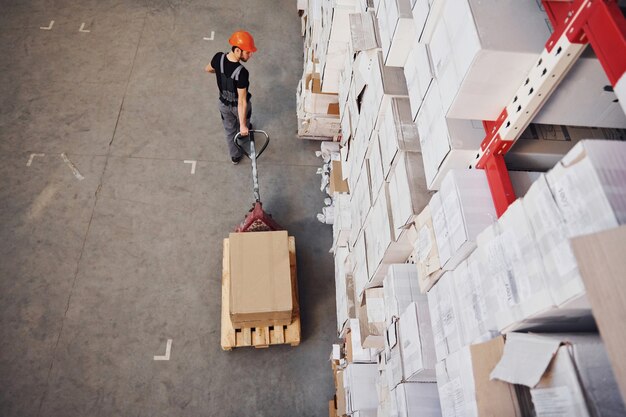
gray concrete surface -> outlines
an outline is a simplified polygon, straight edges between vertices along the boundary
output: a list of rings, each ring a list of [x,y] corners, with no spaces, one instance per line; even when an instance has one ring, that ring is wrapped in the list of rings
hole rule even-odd
[[[302,39],[299,35],[300,24],[294,0],[229,2],[144,0],[34,1],[0,1],[0,295],[0,416],[324,416],[333,391],[332,376],[327,359],[335,334],[334,277],[330,254],[331,230],[314,219],[322,203],[315,151],[320,144],[296,139],[295,92],[302,69]],[[220,346],[221,241],[252,205],[250,162],[231,166],[217,110],[215,79],[202,70],[216,51],[228,49],[227,38],[238,27],[254,33],[260,51],[246,64],[251,73],[255,125],[271,133],[272,142],[259,164],[262,199],[266,207],[296,238],[304,342],[298,347],[278,346],[261,350],[246,348],[223,353]],[[152,356],[164,354],[167,339],[173,339],[170,361],[154,361]],[[194,176],[185,160],[198,160]],[[52,30],[40,29],[55,20]],[[214,41],[202,40],[214,31]],[[61,154],[78,170],[75,174]]]

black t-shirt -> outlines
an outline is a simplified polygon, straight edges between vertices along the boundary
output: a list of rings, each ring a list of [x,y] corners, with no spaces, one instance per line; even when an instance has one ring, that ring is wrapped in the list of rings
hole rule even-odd
[[[224,53],[220,52],[215,54],[211,61],[211,67],[215,70],[216,74],[216,79],[218,87],[221,93],[222,87],[220,81],[220,73],[221,65],[220,67],[221,58]],[[238,80],[233,80],[236,88],[244,88],[249,89],[249,73],[247,69],[243,66],[239,74]],[[224,59],[224,75],[230,78],[235,69],[239,67],[240,63],[236,62],[231,62],[226,56]],[[250,92],[248,90],[247,96],[247,100],[250,100],[251,96]]]

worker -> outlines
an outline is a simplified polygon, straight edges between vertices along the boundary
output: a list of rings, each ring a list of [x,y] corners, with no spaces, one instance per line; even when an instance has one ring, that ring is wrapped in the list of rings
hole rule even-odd
[[[228,145],[232,163],[236,165],[240,162],[243,156],[242,151],[234,144],[233,139],[238,132],[244,137],[248,136],[251,125],[250,120],[252,108],[250,100],[251,96],[249,92],[249,71],[240,63],[249,61],[253,53],[257,51],[253,38],[248,32],[239,30],[233,33],[229,40],[231,51],[227,53],[221,52],[216,53],[204,70],[210,73],[215,73],[220,94],[219,99],[219,107]]]

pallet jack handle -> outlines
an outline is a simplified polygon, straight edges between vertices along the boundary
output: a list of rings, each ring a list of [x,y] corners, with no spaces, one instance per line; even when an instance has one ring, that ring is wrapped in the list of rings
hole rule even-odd
[[[251,159],[252,163],[253,191],[255,202],[260,202],[260,197],[257,166],[256,161],[262,154],[269,144],[270,139],[268,134],[262,130],[249,130],[249,134],[246,136],[241,136],[240,131],[234,136],[233,140],[235,144],[247,157]],[[264,141],[257,154],[255,142],[255,133],[264,136]]]

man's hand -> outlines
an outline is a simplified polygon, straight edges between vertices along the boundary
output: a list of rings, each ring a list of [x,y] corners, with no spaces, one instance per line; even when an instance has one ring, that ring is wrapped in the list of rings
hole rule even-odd
[[[240,135],[243,137],[245,137],[249,135],[249,131],[248,127],[244,125],[240,125]]]

